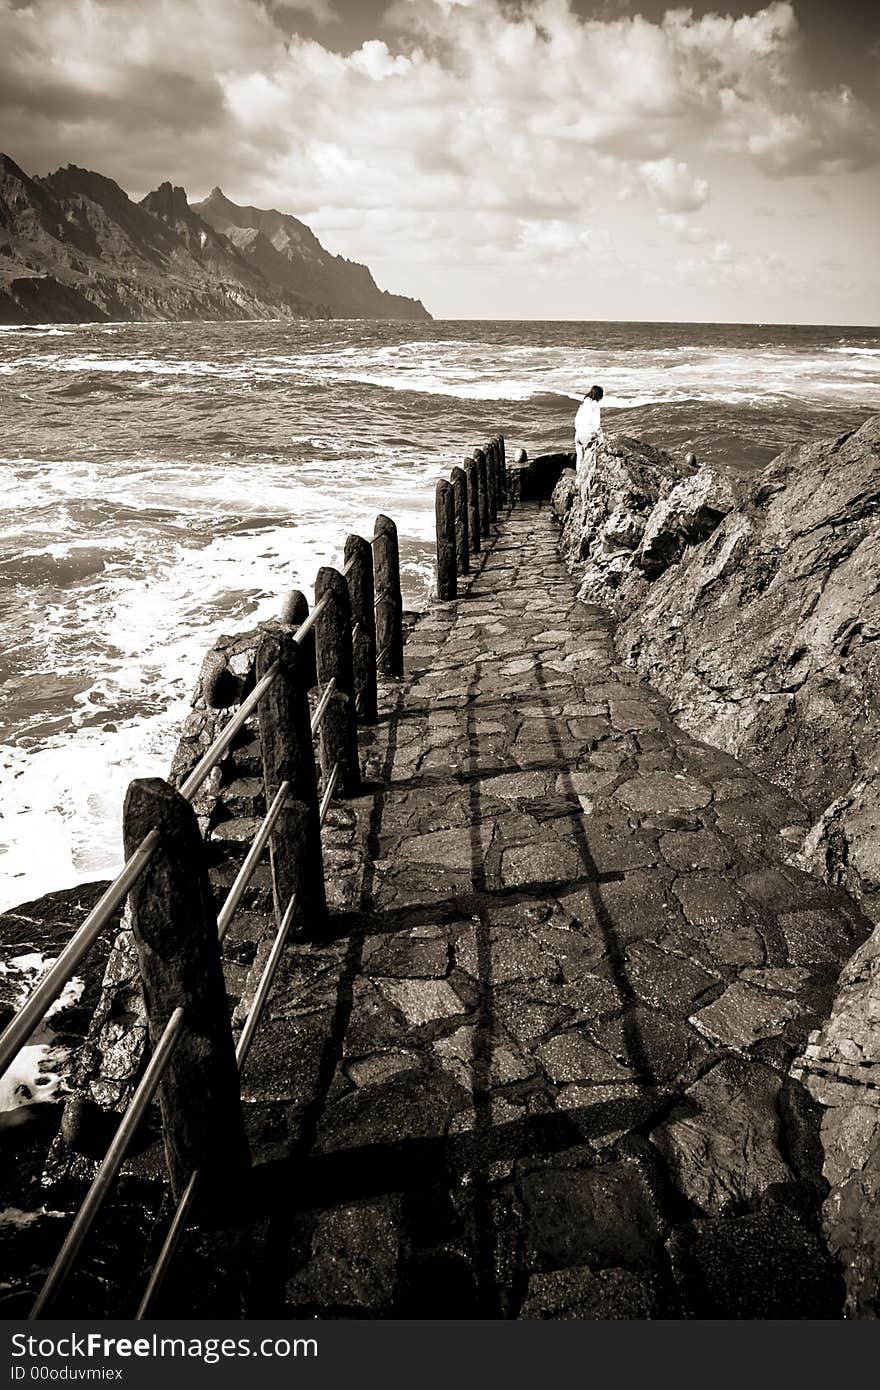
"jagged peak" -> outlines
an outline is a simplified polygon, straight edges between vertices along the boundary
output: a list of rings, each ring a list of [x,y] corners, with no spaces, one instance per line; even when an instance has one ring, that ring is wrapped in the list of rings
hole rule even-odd
[[[187,198],[186,190],[181,186],[176,186],[166,180],[141,200],[141,206],[150,212],[167,220],[187,219],[193,217]]]

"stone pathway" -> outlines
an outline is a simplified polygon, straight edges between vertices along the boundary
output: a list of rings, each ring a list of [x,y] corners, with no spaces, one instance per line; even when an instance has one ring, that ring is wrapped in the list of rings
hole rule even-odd
[[[825,1016],[839,967],[869,930],[851,900],[785,864],[786,832],[804,820],[801,808],[725,754],[692,739],[671,723],[664,700],[614,661],[604,611],[577,604],[547,510],[524,505],[506,518],[460,600],[431,606],[409,636],[406,679],[385,689],[382,722],[363,736],[368,793],[336,811],[327,864],[348,874],[331,941],[296,944],[287,955],[246,1076],[245,1094],[263,1207],[244,1310],[248,1316],[611,1317],[839,1317],[843,1285],[818,1233],[822,1195],[817,1108],[788,1070],[809,1032]]]

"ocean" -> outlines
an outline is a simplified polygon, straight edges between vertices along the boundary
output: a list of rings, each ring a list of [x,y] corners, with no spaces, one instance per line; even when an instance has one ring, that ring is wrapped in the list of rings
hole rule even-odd
[[[0,329],[1,607],[5,634],[0,659],[0,910],[54,889],[112,875],[121,864],[120,815],[126,783],[134,776],[165,775],[203,654],[216,637],[276,614],[282,594],[298,587],[310,594],[318,565],[339,562],[348,531],[371,535],[375,513],[385,510],[399,526],[406,605],[424,603],[432,572],[433,482],[473,445],[500,428],[511,451],[569,447],[575,405],[594,381],[604,386],[603,424],[749,476],[787,445],[856,427],[880,406],[880,329],[607,323],[337,322],[121,324]]]

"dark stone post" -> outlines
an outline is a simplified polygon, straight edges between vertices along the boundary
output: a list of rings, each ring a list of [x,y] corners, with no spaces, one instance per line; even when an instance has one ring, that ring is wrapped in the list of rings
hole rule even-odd
[[[499,433],[495,436],[498,460],[499,492],[500,501],[506,503],[508,500],[508,487],[506,465],[504,437]]]
[[[489,512],[491,521],[496,521],[498,516],[499,488],[497,460],[497,454],[494,440],[489,440],[484,447],[487,463],[487,488],[489,500]]]
[[[469,530],[467,477],[464,470],[457,466],[452,469],[451,474],[455,519],[455,537],[457,570],[460,575],[469,573],[470,564],[469,557]]]
[[[361,785],[354,687],[351,608],[347,584],[342,575],[332,567],[322,567],[318,573],[315,588],[316,606],[326,594],[329,601],[316,623],[316,650],[319,687],[322,691],[335,676],[335,687],[326,709],[321,727],[321,758],[324,786],[328,781],[336,764],[340,767],[337,790],[346,796],[354,796],[360,791]]]
[[[468,527],[469,544],[471,552],[475,554],[481,553],[481,528],[479,504],[479,490],[478,469],[476,461],[472,456],[464,460],[467,483]]]
[[[436,546],[437,556],[437,597],[444,600],[457,598],[457,590],[455,516],[453,491],[450,483],[443,478],[436,483],[435,496]]]
[[[283,601],[279,617],[281,622],[296,629],[307,619],[309,612],[309,605],[305,595],[300,590],[292,590]],[[317,680],[315,656],[315,645],[314,630],[311,630],[300,646],[301,658],[299,664],[300,678],[305,680],[307,689],[313,688]]]
[[[372,549],[369,543],[358,535],[349,535],[346,541],[344,555],[346,565],[353,560],[353,565],[348,574],[348,584],[353,624],[353,667],[356,711],[361,722],[374,723],[378,716],[376,662],[375,604],[372,556]]]
[[[280,921],[295,891],[304,922],[321,926],[327,914],[318,807],[317,783],[308,699],[309,655],[295,642],[292,630],[277,624],[263,624],[256,662],[256,679],[260,679],[277,659],[282,664],[279,674],[258,706],[265,796],[268,808],[284,780],[290,782],[290,791],[270,838],[270,858],[276,913]]]
[[[477,466],[479,505],[480,534],[487,538],[490,534],[490,518],[487,475],[487,462],[485,452],[479,448],[475,448],[473,453]]]
[[[395,676],[403,676],[402,603],[397,529],[395,523],[385,515],[379,515],[376,520],[373,547],[374,578],[376,597],[376,626],[377,668],[380,673]]]
[[[187,801],[162,778],[133,780],[127,791],[123,816],[124,851],[127,859],[150,830],[159,829],[160,844],[129,895],[133,933],[138,955],[151,1042],[155,1048],[175,1008],[185,1010],[185,1024],[159,1090],[166,1161],[174,1198],[178,1199],[196,1168],[210,1203],[221,1200],[228,1207],[251,1166],[241,1107],[239,1079],[221,960],[216,917],[203,844],[195,813]]]

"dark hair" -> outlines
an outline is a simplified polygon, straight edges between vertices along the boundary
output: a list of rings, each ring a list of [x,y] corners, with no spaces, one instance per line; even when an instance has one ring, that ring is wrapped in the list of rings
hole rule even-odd
[[[597,401],[601,400],[605,394],[602,387],[594,384],[590,389],[588,396]]]

